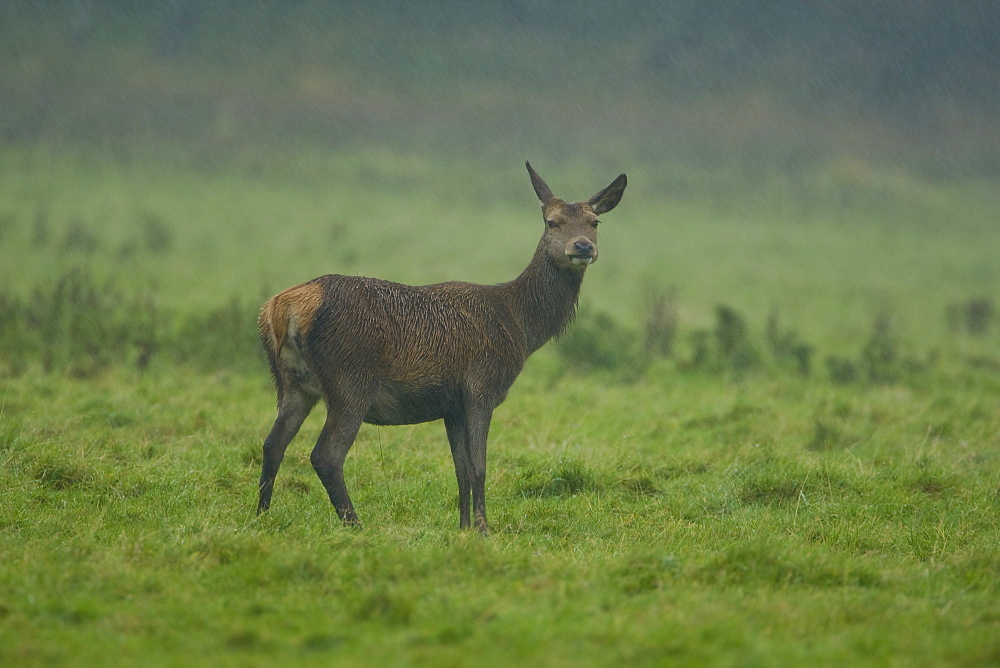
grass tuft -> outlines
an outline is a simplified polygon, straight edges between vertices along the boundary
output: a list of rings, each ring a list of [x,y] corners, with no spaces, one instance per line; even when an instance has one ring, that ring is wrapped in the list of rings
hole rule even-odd
[[[89,488],[95,483],[97,476],[93,468],[83,463],[67,458],[48,458],[33,462],[33,478],[50,489],[58,491],[68,490],[76,488]]]
[[[588,464],[578,457],[564,456],[556,460],[543,463],[536,462],[520,471],[520,478],[515,487],[516,493],[526,498],[556,498],[572,496],[581,493],[587,493],[600,490],[603,486]]]
[[[857,566],[820,548],[794,550],[772,539],[760,539],[730,546],[694,572],[693,576],[702,582],[740,586],[763,587],[853,587],[876,588],[883,586],[883,577],[870,569]]]

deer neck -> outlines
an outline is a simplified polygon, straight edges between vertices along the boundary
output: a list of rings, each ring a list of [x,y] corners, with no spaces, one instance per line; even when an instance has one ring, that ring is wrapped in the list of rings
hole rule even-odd
[[[575,316],[577,301],[585,269],[568,269],[557,266],[540,243],[528,267],[515,279],[507,284],[511,295],[512,311],[519,320],[522,330],[525,334],[529,354],[534,352],[550,339],[562,332]]]

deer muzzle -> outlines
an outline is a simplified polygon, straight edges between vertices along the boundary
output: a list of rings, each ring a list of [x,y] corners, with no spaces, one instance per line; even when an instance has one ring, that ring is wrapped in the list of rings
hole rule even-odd
[[[596,261],[598,254],[596,246],[590,240],[585,237],[578,237],[568,242],[565,249],[565,253],[571,260],[574,265],[581,266],[586,266]]]

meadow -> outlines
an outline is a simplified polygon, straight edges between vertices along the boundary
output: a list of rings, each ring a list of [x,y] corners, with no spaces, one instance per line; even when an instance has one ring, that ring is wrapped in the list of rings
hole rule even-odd
[[[1000,660],[1000,239],[991,4],[972,2],[937,13],[938,2],[726,5],[622,3],[498,3],[486,9],[448,2],[435,13],[409,2],[195,3],[15,3],[0,12],[0,490],[0,665],[610,665],[996,665]],[[256,335],[257,308],[270,294],[325,273],[361,274],[408,283],[509,281],[527,264],[543,226],[524,166],[528,158],[559,196],[583,200],[626,171],[630,186],[600,228],[600,260],[587,271],[576,323],[533,357],[492,421],[486,486],[492,535],[459,531],[455,476],[442,424],[362,428],[345,474],[363,529],[342,527],[308,461],[324,412],[317,408],[287,452],[269,513],[254,515],[263,440],[274,418],[274,392]],[[927,54],[924,24],[944,36]],[[901,67],[912,88],[892,88]]]
[[[764,213],[800,208],[791,191],[764,191],[748,216],[720,213],[709,199],[656,198],[638,173],[621,206],[602,228],[601,259],[588,273],[574,330],[533,357],[493,422],[488,487],[494,534],[486,539],[457,531],[454,475],[441,424],[362,429],[346,471],[364,529],[341,528],[307,460],[323,411],[316,411],[290,449],[269,514],[253,515],[262,439],[273,416],[273,391],[255,339],[254,310],[267,293],[331,270],[420,282],[457,278],[489,282],[510,278],[526,263],[541,227],[526,177],[513,165],[477,186],[447,166],[408,161],[361,164],[334,164],[311,178],[90,162],[25,150],[5,152],[0,445],[2,460],[0,658],[12,664],[190,663],[445,664],[535,662],[549,665],[635,663],[987,665],[1000,657],[997,502],[1000,492],[1000,362],[995,314],[997,228],[989,221],[987,192],[965,184],[908,186],[885,198],[883,215],[844,215],[836,193],[818,191],[812,218]],[[556,190],[584,197],[608,179],[570,168],[547,176]],[[902,233],[897,221],[917,209],[925,216]]]

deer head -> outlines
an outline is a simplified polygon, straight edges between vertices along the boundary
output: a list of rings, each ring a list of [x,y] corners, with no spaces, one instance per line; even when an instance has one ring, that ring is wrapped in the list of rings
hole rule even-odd
[[[627,182],[625,174],[619,175],[612,183],[585,202],[567,202],[554,196],[551,190],[538,173],[526,162],[533,187],[541,205],[546,228],[541,242],[549,257],[557,266],[582,270],[597,260],[597,229],[600,215],[612,210],[620,201]]]

